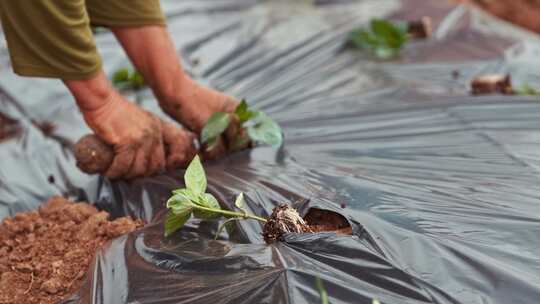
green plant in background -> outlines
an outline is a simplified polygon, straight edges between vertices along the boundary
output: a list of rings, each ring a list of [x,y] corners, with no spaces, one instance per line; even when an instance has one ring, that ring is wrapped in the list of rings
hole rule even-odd
[[[242,212],[235,212],[221,209],[217,200],[211,193],[206,193],[207,183],[205,172],[198,155],[191,162],[186,171],[184,177],[186,188],[174,190],[172,196],[167,202],[168,211],[165,222],[165,236],[169,236],[176,231],[182,228],[192,215],[197,218],[205,220],[214,219],[223,216],[229,218],[219,227],[216,237],[221,232],[227,223],[231,221],[251,219],[266,222],[266,219],[250,214],[243,208],[243,196],[242,192],[236,199],[235,206]]]
[[[353,30],[349,35],[348,41],[351,46],[370,51],[375,56],[380,59],[390,59],[399,56],[401,50],[404,45],[409,39],[408,30],[408,24],[406,23],[395,24],[385,20],[379,19],[372,19],[369,26],[370,27]]]
[[[329,304],[329,300],[328,295],[326,289],[325,289],[322,281],[319,276],[316,279],[316,285],[319,292],[320,297],[321,301],[321,304]]]
[[[139,72],[135,70],[131,71],[127,68],[123,68],[118,70],[113,74],[112,81],[113,85],[120,90],[127,90],[129,89],[134,90],[138,90],[142,88],[146,85],[143,76]]]
[[[237,119],[239,123],[239,127],[236,131],[232,146],[242,146],[249,140],[258,143],[265,144],[277,147],[282,145],[283,138],[281,129],[277,123],[264,113],[260,111],[254,111],[250,110],[245,100],[242,100],[233,113],[218,112],[213,114],[204,127],[201,133],[201,144],[207,144],[209,151],[217,144],[217,139],[227,130],[233,119]],[[243,130],[247,131],[248,139],[243,134]]]
[[[533,87],[528,84],[525,84],[521,86],[514,90],[514,93],[517,95],[522,95],[527,96],[525,95],[539,96],[540,94],[540,90],[537,89]]]

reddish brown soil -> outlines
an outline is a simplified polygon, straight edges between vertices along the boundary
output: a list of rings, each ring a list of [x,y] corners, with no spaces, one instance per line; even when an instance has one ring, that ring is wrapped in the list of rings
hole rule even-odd
[[[8,138],[12,136],[18,131],[18,127],[16,121],[12,119],[7,117],[4,115],[0,113],[0,141],[1,141]]]
[[[80,287],[95,253],[102,245],[113,238],[133,231],[142,225],[141,221],[124,217],[112,221],[108,220],[109,214],[105,212],[100,212],[94,207],[85,203],[72,203],[63,198],[54,197],[36,211],[20,213],[11,218],[5,219],[0,225],[0,304],[46,304],[57,303],[69,296]]]
[[[318,209],[312,208],[308,212],[304,217],[304,219],[313,232],[334,232],[338,234],[351,235],[352,233],[352,228],[346,218],[340,214],[327,210]]]
[[[288,233],[308,233],[331,232],[343,235],[352,235],[352,228],[347,220],[342,215],[332,211],[313,208],[309,210],[307,214],[302,219],[295,209],[286,204],[282,204],[275,207],[271,215],[268,219],[263,228],[263,237],[266,243],[270,244],[277,241],[283,240],[284,235]]]
[[[455,2],[467,3],[475,5],[483,9],[500,18],[516,24],[535,32],[540,33],[540,0],[452,0]]]

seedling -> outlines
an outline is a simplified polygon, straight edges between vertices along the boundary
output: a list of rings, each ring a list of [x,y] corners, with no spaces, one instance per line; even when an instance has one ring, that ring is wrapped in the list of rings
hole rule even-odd
[[[243,207],[243,195],[242,193],[237,197],[235,205],[241,212],[235,212],[221,209],[217,200],[211,193],[206,193],[207,183],[205,172],[198,155],[192,161],[185,172],[184,179],[186,188],[174,190],[172,196],[167,202],[168,212],[165,223],[165,236],[169,236],[176,231],[182,228],[192,215],[197,218],[205,220],[214,219],[223,216],[229,219],[218,228],[218,235],[222,231],[225,224],[231,221],[252,219],[262,222],[267,222],[264,218],[249,214]]]
[[[517,95],[522,95],[527,96],[531,95],[534,96],[539,96],[540,94],[540,90],[537,89],[533,87],[528,84],[525,84],[514,90],[514,93]]]
[[[321,301],[321,304],[329,304],[329,300],[327,291],[326,290],[320,277],[317,277],[316,280],[316,285],[319,292],[320,297]]]
[[[348,41],[351,46],[369,51],[376,57],[380,59],[391,59],[399,56],[401,50],[404,45],[409,39],[408,28],[408,23],[403,23],[395,24],[385,20],[379,19],[372,19],[368,28],[362,28],[354,30],[350,33]]]
[[[143,77],[138,71],[134,70],[130,71],[128,68],[123,68],[116,71],[113,75],[112,81],[115,86],[120,90],[138,90],[142,88],[146,85]]]
[[[264,241],[269,244],[273,242],[281,240],[283,235],[290,232],[297,233],[313,232],[313,231],[295,209],[285,204],[280,205],[274,208],[271,216],[267,219],[254,215],[248,213],[244,206],[244,197],[241,192],[236,199],[235,206],[240,212],[224,210],[222,210],[216,198],[210,193],[206,193],[207,183],[205,172],[200,160],[199,156],[196,156],[189,165],[184,176],[184,180],[186,188],[174,190],[172,196],[167,202],[168,211],[165,222],[165,236],[169,236],[183,227],[192,215],[196,218],[204,220],[216,219],[222,216],[228,219],[222,223],[218,229],[216,237],[221,233],[227,223],[234,221],[245,220],[256,220],[264,223],[263,232]]]
[[[281,129],[277,123],[264,113],[260,111],[252,111],[248,106],[245,100],[242,100],[233,113],[216,112],[212,115],[203,129],[201,133],[201,143],[206,144],[209,151],[215,148],[221,135],[227,132],[233,133],[228,135],[229,139],[233,138],[229,144],[229,150],[235,151],[239,150],[248,145],[250,141],[261,144],[266,144],[271,146],[278,147],[282,145],[283,138]],[[231,128],[231,123],[238,123],[238,127]]]

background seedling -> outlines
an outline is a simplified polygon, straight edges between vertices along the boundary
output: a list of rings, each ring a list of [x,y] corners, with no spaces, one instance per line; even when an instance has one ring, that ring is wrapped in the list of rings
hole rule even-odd
[[[325,288],[324,287],[322,280],[318,277],[316,279],[316,285],[319,292],[320,297],[321,301],[321,304],[329,304],[329,300],[327,292]]]
[[[539,96],[540,94],[540,90],[537,89],[533,87],[528,84],[525,84],[521,86],[514,90],[514,93],[517,95],[522,95],[526,96],[530,95],[535,96]]]
[[[225,224],[229,221],[251,219],[266,222],[264,218],[249,214],[243,207],[243,194],[238,195],[235,205],[243,212],[235,212],[221,209],[217,200],[211,193],[206,193],[207,181],[203,166],[202,165],[199,156],[196,156],[189,165],[184,176],[186,188],[174,190],[172,196],[167,202],[168,212],[165,223],[165,235],[168,236],[182,228],[192,215],[197,218],[205,220],[217,218],[221,216],[229,218],[218,230],[218,234],[221,232]]]
[[[380,59],[391,59],[399,56],[401,50],[404,45],[409,39],[408,30],[408,24],[406,23],[395,24],[385,20],[379,19],[372,19],[369,26],[370,27],[353,30],[349,35],[348,41],[351,46],[369,51],[376,57]]]
[[[208,150],[212,150],[218,142],[218,138],[227,131],[233,121],[238,122],[238,128],[232,130],[232,142],[229,149],[234,151],[241,147],[245,146],[250,140],[256,143],[265,144],[276,147],[281,146],[283,139],[281,129],[277,123],[261,111],[254,111],[250,110],[245,100],[242,100],[233,113],[218,112],[213,114],[204,127],[201,133],[201,143],[207,145]]]
[[[138,90],[146,86],[143,76],[139,72],[135,70],[130,71],[128,68],[123,68],[118,70],[114,73],[112,78],[112,82],[115,87],[120,90]]]

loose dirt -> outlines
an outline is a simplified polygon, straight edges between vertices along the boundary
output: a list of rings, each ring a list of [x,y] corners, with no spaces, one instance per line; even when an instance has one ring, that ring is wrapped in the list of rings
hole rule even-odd
[[[24,304],[48,304],[57,303],[73,294],[81,285],[96,251],[106,242],[116,237],[134,231],[144,224],[139,220],[135,221],[126,217],[110,221],[108,212],[99,211],[94,207],[85,203],[73,203],[61,197],[54,197],[36,211],[20,213],[11,218],[5,219],[0,225],[0,304]]]
[[[540,1],[536,0],[457,0],[453,0],[456,2],[466,3],[475,5],[485,10],[498,17],[523,27],[535,32],[540,33]]]
[[[0,141],[1,141],[10,137],[16,134],[18,130],[18,126],[15,120],[12,119],[0,113]]]
[[[327,210],[312,208],[308,212],[304,217],[304,219],[307,224],[313,232],[334,232],[338,234],[347,235],[352,235],[352,227],[343,215]]]
[[[272,213],[265,224],[263,230],[263,237],[266,243],[270,244],[274,242],[283,240],[283,236],[288,233],[308,233],[331,232],[343,235],[352,235],[352,228],[347,220],[341,215],[332,211],[313,208],[309,210],[307,214],[302,219],[296,210],[286,204],[281,204],[273,209]]]

